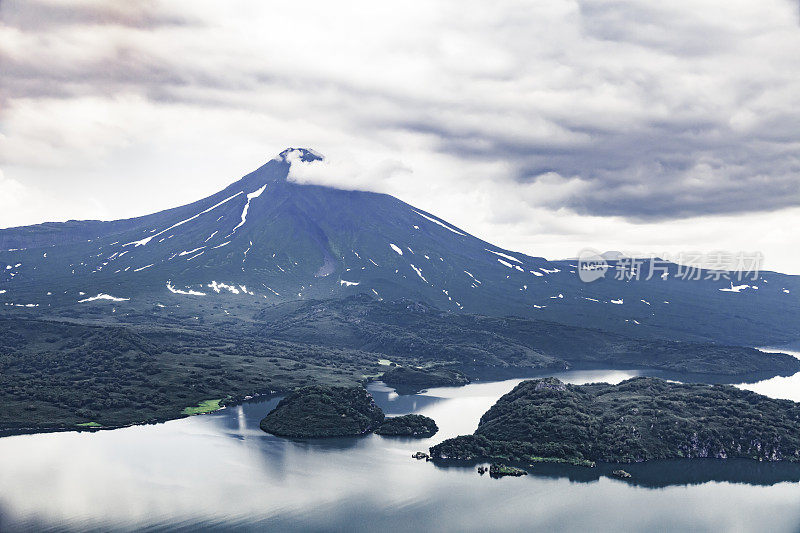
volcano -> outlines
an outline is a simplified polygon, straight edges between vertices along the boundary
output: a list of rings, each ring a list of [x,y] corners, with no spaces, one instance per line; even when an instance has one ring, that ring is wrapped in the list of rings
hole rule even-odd
[[[762,346],[798,341],[800,283],[797,276],[762,271],[755,279],[732,283],[722,276],[707,272],[698,280],[679,279],[677,265],[669,264],[663,274],[652,279],[617,279],[613,270],[622,257],[609,259],[609,275],[587,284],[580,280],[577,261],[551,261],[497,247],[440,218],[389,195],[296,183],[288,178],[293,164],[317,164],[323,157],[310,149],[291,148],[216,194],[187,205],[141,217],[114,221],[69,221],[0,230],[0,313],[67,317],[86,312],[118,321],[143,313],[187,316],[198,320],[239,318],[247,321],[267,307],[292,301],[336,299],[363,294],[380,301],[413,300],[452,313],[533,318],[645,337]]]

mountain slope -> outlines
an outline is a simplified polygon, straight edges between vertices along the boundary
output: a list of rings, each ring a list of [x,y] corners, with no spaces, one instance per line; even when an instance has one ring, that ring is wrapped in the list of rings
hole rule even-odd
[[[455,366],[470,375],[479,375],[488,369],[563,369],[572,367],[637,368],[659,369],[667,372],[704,374],[702,380],[735,380],[732,375],[753,380],[756,376],[791,375],[800,370],[800,361],[789,355],[764,353],[752,348],[688,342],[637,339],[617,334],[547,321],[510,317],[504,318],[443,312],[435,308],[412,301],[376,302],[364,295],[334,300],[294,302],[270,307],[258,314],[255,338],[307,343],[339,349],[378,353],[395,362],[399,356],[407,364],[426,366],[432,361]]]
[[[215,195],[181,207],[129,220],[56,223],[0,230],[0,301],[3,313],[111,319],[124,322],[130,314],[143,313],[188,316],[200,320],[233,317],[249,320],[269,305],[295,300],[339,298],[362,292],[387,301],[403,298],[421,301],[445,311],[501,316],[510,315],[538,318],[649,338],[666,338],[752,345],[773,345],[800,340],[799,278],[766,272],[740,292],[722,291],[731,284],[723,280],[684,281],[677,278],[677,265],[670,265],[668,275],[647,281],[604,279],[591,283],[580,282],[572,261],[550,261],[497,248],[434,216],[387,195],[293,183],[287,179],[292,161],[313,162],[321,158],[311,150],[290,149]]]

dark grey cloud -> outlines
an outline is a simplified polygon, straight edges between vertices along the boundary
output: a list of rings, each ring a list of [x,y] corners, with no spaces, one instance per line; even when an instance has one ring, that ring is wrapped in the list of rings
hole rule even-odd
[[[196,19],[186,16],[166,13],[159,9],[159,3],[151,0],[126,0],[122,2],[60,2],[37,0],[3,0],[0,4],[0,19],[4,25],[24,30],[47,30],[62,26],[85,26],[114,25],[142,29],[150,29],[165,26],[181,26],[199,23]]]
[[[173,69],[170,64],[143,51],[129,47],[121,46],[108,51],[104,58],[82,62],[80,58],[68,63],[56,61],[51,63],[44,59],[33,61],[27,58],[5,54],[0,49],[0,64],[2,64],[4,75],[0,83],[3,99],[24,98],[60,98],[65,99],[89,95],[111,95],[133,88],[138,90],[149,87],[156,87],[188,85],[194,80],[179,69]]]
[[[614,0],[606,2],[588,1],[579,1],[582,27],[587,36],[608,41],[633,43],[639,46],[658,49],[678,56],[706,54],[726,50],[736,46],[739,35],[721,21],[696,15],[683,9],[681,5],[673,6],[667,2],[662,3],[654,2],[645,3],[628,0]],[[724,6],[720,4],[720,10],[725,10]]]
[[[449,127],[444,123],[420,121],[399,123],[398,127],[435,136],[438,140],[438,149],[461,158],[493,159],[509,162],[516,169],[514,178],[523,183],[535,182],[542,174],[555,173],[565,178],[576,177],[586,184],[577,195],[550,202],[543,198],[542,204],[552,208],[569,207],[582,214],[623,216],[636,220],[655,220],[717,214],[769,211],[800,205],[800,157],[797,134],[793,132],[793,124],[800,123],[800,113],[790,112],[768,121],[759,129],[745,135],[731,130],[724,118],[716,122],[700,118],[696,122],[681,120],[652,122],[633,129],[599,129],[562,124],[565,129],[590,138],[588,142],[572,145],[543,141],[533,142],[492,136],[479,128],[467,129]]]

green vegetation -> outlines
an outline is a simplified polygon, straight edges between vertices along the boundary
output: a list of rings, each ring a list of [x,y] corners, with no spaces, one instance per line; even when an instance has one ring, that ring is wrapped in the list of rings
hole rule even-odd
[[[191,407],[187,407],[183,409],[182,413],[186,415],[192,415],[209,413],[218,410],[222,407],[221,402],[224,400],[220,399],[211,399],[202,401],[196,406]]]
[[[212,398],[225,398],[220,405],[241,401],[247,395],[284,391],[316,383],[353,386],[362,382],[361,375],[367,372],[379,373],[373,354],[250,337],[238,328],[222,326],[213,334],[172,325],[161,327],[129,327],[90,325],[40,320],[0,319],[0,422],[0,435],[73,428],[82,423],[95,422],[107,428],[179,418],[185,408]]]
[[[71,307],[51,310],[46,318],[0,318],[0,434],[68,429],[85,422],[96,422],[106,428],[180,418],[185,408],[213,398],[224,398],[220,406],[239,401],[249,395],[282,392],[309,385],[356,386],[383,375],[386,382],[402,391],[464,383],[468,377],[496,372],[512,375],[533,369],[566,368],[573,364],[602,365],[610,367],[639,366],[698,372],[719,372],[731,376],[756,371],[787,374],[800,370],[800,361],[785,355],[767,355],[748,348],[632,339],[613,334],[533,320],[448,314],[416,302],[376,302],[360,296],[341,300],[307,301],[260,307],[254,320],[247,320],[241,308],[236,318],[214,319],[212,311],[224,305],[211,300],[188,300],[166,311],[155,305],[146,312],[129,311],[112,314],[102,306]]]
[[[430,437],[438,432],[438,427],[434,420],[428,417],[417,414],[410,414],[408,415],[398,416],[387,418],[375,431],[375,433],[386,436],[397,436],[418,437],[423,438]]]
[[[310,386],[295,390],[280,401],[276,407],[261,421],[260,426],[263,431],[279,436],[297,438],[319,438],[363,435],[373,430],[383,422],[385,413],[375,404],[371,395],[362,387],[338,387]]]
[[[448,368],[436,367],[426,369],[409,367],[395,367],[383,373],[380,379],[387,385],[396,389],[402,393],[413,393],[427,388],[443,386],[460,386],[469,383],[469,379],[462,373]]]
[[[506,476],[510,476],[517,477],[527,475],[527,471],[522,469],[497,463],[492,463],[489,468],[489,472],[490,476],[494,478],[498,478]]]
[[[580,458],[565,456],[560,449],[543,447],[520,441],[513,441],[509,442],[492,440],[482,435],[465,435],[446,440],[430,449],[431,457],[435,459],[471,461],[490,460],[524,463],[562,463],[590,467],[596,466],[593,461]],[[554,454],[561,454],[564,456],[558,456]]]
[[[637,462],[658,459],[709,457],[716,458],[738,457],[772,461],[800,461],[800,404],[784,400],[776,400],[730,386],[673,383],[654,378],[635,378],[618,384],[567,385],[554,378],[524,381],[499,400],[482,418],[475,434],[447,440],[431,449],[431,456],[440,459],[474,459],[493,458],[526,461],[532,455],[573,462]]]
[[[103,426],[102,425],[96,422],[83,422],[85,423],[80,423],[76,424],[76,426],[81,427],[98,428]]]

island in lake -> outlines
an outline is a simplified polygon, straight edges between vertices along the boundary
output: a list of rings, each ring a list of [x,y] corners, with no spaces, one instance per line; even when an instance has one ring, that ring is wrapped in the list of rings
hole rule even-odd
[[[400,436],[424,438],[430,437],[438,432],[438,427],[435,421],[427,416],[416,414],[407,414],[409,415],[398,416],[387,418],[374,432],[384,436]]]
[[[296,389],[280,401],[276,407],[260,422],[261,429],[276,436],[296,438],[316,438],[358,436],[373,432],[385,436],[401,436],[422,438],[432,436],[439,430],[436,422],[431,418],[417,414],[411,414],[386,418],[382,410],[375,403],[371,394],[363,386],[345,387],[315,385]]]
[[[800,404],[786,400],[779,400],[725,385],[681,384],[654,378],[634,378],[615,385],[606,384],[568,385],[555,378],[544,378],[522,382],[484,414],[475,433],[446,440],[430,449],[432,459],[491,460],[530,462],[544,461],[565,462],[590,466],[596,461],[626,463],[660,459],[689,458],[746,458],[770,461],[800,461]]]
[[[297,438],[314,438],[356,436],[368,433],[377,428],[384,420],[384,413],[375,403],[373,397],[361,386],[352,387],[324,386],[316,385],[297,389],[286,396],[278,404],[260,423],[261,429],[277,436]]]
[[[402,393],[415,393],[427,388],[447,386],[459,386],[468,384],[470,380],[462,373],[456,370],[443,367],[421,368],[398,366],[384,372],[380,379],[387,385]]]

